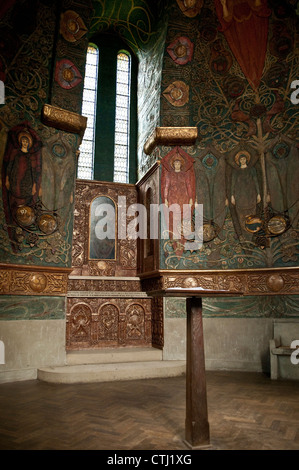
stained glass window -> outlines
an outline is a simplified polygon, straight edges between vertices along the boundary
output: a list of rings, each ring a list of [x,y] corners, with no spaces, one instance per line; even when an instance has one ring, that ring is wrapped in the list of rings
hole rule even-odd
[[[117,56],[116,102],[115,125],[114,165],[114,181],[117,182],[128,183],[129,150],[130,110],[130,90],[131,58],[127,53],[120,52]]]
[[[86,179],[93,180],[94,153],[95,151],[95,128],[96,106],[97,87],[98,75],[99,49],[95,46],[91,44],[88,47],[86,61],[82,109],[82,115],[88,118],[87,121],[87,125],[82,142],[80,146],[80,154],[78,162],[77,178]]]
[[[116,182],[129,183],[129,160],[132,159],[130,144],[136,137],[133,129],[130,137],[130,118],[132,111],[130,107],[132,106],[130,92],[132,84],[132,66],[137,78],[136,64],[127,50],[111,48],[111,57],[107,57],[107,48],[105,44],[101,45],[89,44],[87,53],[81,115],[88,117],[87,125],[81,145],[78,163],[77,177],[81,179],[87,179],[91,180],[103,177]],[[107,120],[104,112],[110,104],[108,100],[111,100],[111,106],[115,105],[114,118],[110,119],[110,113]],[[106,146],[105,162],[101,165],[103,147],[99,148],[103,142]],[[116,84],[111,83],[111,71],[116,71]],[[134,172],[134,161],[130,167],[131,179]],[[133,95],[133,113],[135,109],[135,95]],[[98,135],[106,125],[106,130],[104,134]],[[110,67],[107,74],[106,67]]]

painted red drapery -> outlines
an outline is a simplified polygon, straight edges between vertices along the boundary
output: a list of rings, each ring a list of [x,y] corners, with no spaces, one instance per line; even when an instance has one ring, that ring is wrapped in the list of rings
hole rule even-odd
[[[169,238],[174,238],[180,241],[178,245],[176,242],[173,246],[177,256],[181,256],[184,250],[185,239],[182,233],[182,223],[191,226],[192,214],[193,214],[196,194],[195,183],[195,175],[193,165],[195,160],[178,146],[165,155],[161,162],[162,169],[161,182],[161,196],[164,206],[166,221],[168,217],[168,212],[167,208],[172,208],[169,214],[169,223],[168,227],[169,233]],[[184,211],[184,205],[190,206],[190,213],[186,214]],[[179,226],[176,225],[179,220],[180,222]]]
[[[229,46],[240,66],[250,85],[256,90],[259,86],[263,71],[267,47],[268,29],[268,19],[271,12],[267,5],[267,0],[214,0],[217,15],[221,25],[220,29],[224,34]]]

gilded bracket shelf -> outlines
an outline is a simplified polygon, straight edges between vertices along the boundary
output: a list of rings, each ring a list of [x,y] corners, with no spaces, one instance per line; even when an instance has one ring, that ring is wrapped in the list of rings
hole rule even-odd
[[[45,104],[42,109],[42,121],[47,125],[68,132],[75,133],[79,134],[82,140],[86,128],[87,122],[87,117],[78,114],[64,109],[47,104]]]
[[[149,155],[152,153],[156,146],[161,145],[172,146],[170,145],[176,146],[174,145],[187,146],[194,145],[198,136],[198,127],[157,127],[147,140],[144,145],[144,150],[145,154]]]

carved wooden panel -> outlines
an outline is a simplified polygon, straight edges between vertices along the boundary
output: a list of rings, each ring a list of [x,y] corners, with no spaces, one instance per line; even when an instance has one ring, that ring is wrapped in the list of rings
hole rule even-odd
[[[153,271],[159,267],[159,240],[151,238],[150,229],[153,222],[150,219],[150,204],[159,204],[160,181],[159,172],[159,162],[156,162],[153,166],[139,182],[137,185],[138,189],[138,200],[147,210],[147,239],[138,240],[138,251],[140,259],[139,264],[140,271],[141,273]]]
[[[84,302],[80,302],[74,306],[71,311],[72,325],[72,341],[79,343],[84,343],[88,342],[89,338],[90,338],[92,314],[90,306]]]
[[[156,297],[152,299],[152,344],[156,347],[162,349],[164,345],[164,333],[163,310],[163,298]]]
[[[119,278],[109,277],[111,278],[103,277],[93,277],[93,278],[81,276],[70,276],[68,283],[68,292],[76,291],[77,292],[88,292],[89,294],[93,292],[110,293],[110,297],[116,292],[129,292],[134,293],[141,292],[141,282],[138,277],[132,279],[123,277]]]
[[[137,203],[137,190],[134,185],[114,183],[105,183],[94,181],[89,181],[77,180],[76,184],[73,241],[72,258],[73,274],[78,275],[101,276],[132,276],[136,275],[137,269],[137,240],[126,237],[122,239],[118,236],[118,214],[119,206],[118,202],[120,197],[124,198],[126,206],[124,210],[125,218],[124,224],[127,228],[133,217],[129,215],[127,210],[130,205]],[[91,205],[94,199],[103,197],[113,201],[116,210],[115,217],[115,231],[116,243],[115,252],[112,259],[91,259],[89,251],[89,240],[94,228],[91,224]]]
[[[143,289],[148,292],[152,292],[174,287],[189,288],[196,287],[205,289],[242,291],[246,295],[299,295],[299,268],[283,268],[281,269],[240,270],[212,271],[194,271],[190,272],[170,271],[161,271],[156,273],[156,277],[148,278],[144,276],[142,281]]]
[[[100,307],[98,321],[98,334],[97,336],[100,341],[114,341],[117,345],[118,341],[119,321],[119,310],[117,306],[109,302],[108,302]]]
[[[152,313],[151,298],[128,298],[124,297],[112,298],[104,298],[97,296],[95,297],[69,297],[67,309],[67,349],[72,350],[89,348],[94,349],[106,347],[135,346],[152,346]]]
[[[32,266],[14,265],[0,265],[0,294],[7,295],[51,295],[56,296],[65,295],[67,291],[67,280],[70,269],[66,268],[57,268]]]

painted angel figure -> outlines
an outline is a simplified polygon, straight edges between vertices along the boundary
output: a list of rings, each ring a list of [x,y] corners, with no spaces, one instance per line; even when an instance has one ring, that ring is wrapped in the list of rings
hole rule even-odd
[[[182,222],[185,224],[191,223],[192,216],[194,209],[196,193],[195,190],[195,176],[193,166],[194,160],[185,152],[177,146],[162,159],[161,191],[162,203],[169,209],[169,229],[170,238],[179,239],[182,246],[185,240],[182,234]],[[184,206],[189,206],[190,210],[186,217],[186,209],[184,212]],[[182,254],[183,249],[179,247],[177,253]]]
[[[239,230],[237,230],[244,238],[248,238],[248,233],[245,228],[245,221],[247,216],[255,214],[257,206],[261,201],[261,197],[259,184],[256,170],[254,166],[250,166],[249,164],[251,157],[248,151],[239,151],[235,156],[235,162],[238,167],[233,169],[231,183],[231,203],[236,212],[239,225]]]

